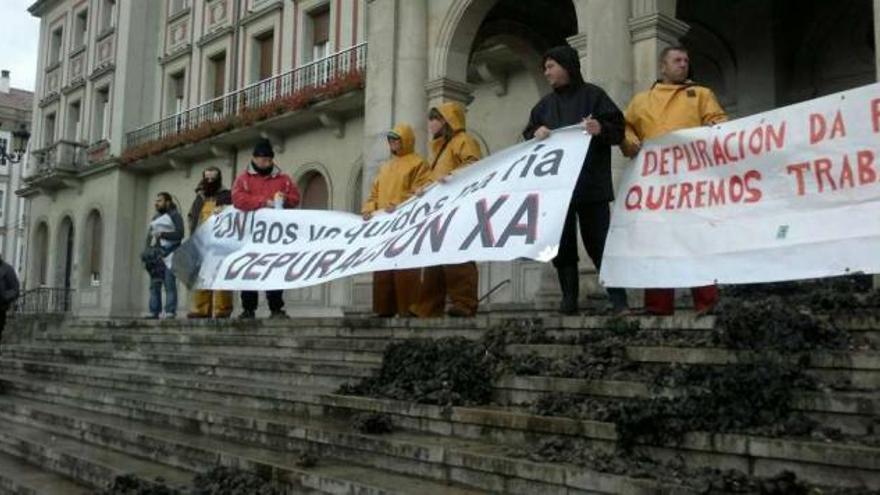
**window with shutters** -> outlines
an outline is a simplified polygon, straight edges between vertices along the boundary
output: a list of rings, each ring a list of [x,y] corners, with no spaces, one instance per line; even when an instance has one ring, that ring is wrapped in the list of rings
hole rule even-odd
[[[257,64],[257,80],[262,80],[271,77],[273,72],[274,33],[271,31],[262,35],[257,38]]]
[[[76,14],[74,25],[74,34],[73,49],[77,49],[83,47],[85,44],[87,36],[88,18],[88,10],[82,10]]]
[[[77,101],[70,103],[68,107],[67,118],[67,123],[65,135],[68,140],[79,142],[82,138],[81,131],[81,101],[77,99]]]
[[[93,129],[95,141],[107,140],[110,136],[110,89],[108,85],[97,90],[95,94],[94,113],[94,125]]]
[[[44,146],[47,147],[55,143],[55,135],[56,115],[54,112],[46,115],[44,123]]]
[[[224,52],[210,58],[211,93],[209,97],[214,98],[219,97],[224,95],[226,90],[225,86],[226,72],[226,53]]]
[[[166,115],[175,114],[180,112],[184,109],[185,93],[185,71],[180,71],[170,75],[167,88],[166,107]]]
[[[103,0],[101,7],[101,32],[115,26],[116,6],[116,0]]]
[[[63,28],[60,27],[52,31],[50,41],[49,60],[48,62],[50,65],[60,61],[63,42]]]
[[[330,54],[330,9],[328,4],[310,13],[309,14],[311,29],[311,60],[319,60],[326,57]]]

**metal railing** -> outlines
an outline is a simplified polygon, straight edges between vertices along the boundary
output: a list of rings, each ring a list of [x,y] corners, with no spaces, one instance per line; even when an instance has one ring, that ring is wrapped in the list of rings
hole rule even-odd
[[[13,306],[13,312],[20,315],[31,314],[62,314],[70,312],[73,289],[69,288],[41,287],[24,291],[21,295],[15,302]]]
[[[38,175],[52,172],[57,170],[64,171],[76,171],[82,167],[85,163],[85,155],[86,145],[77,142],[64,140],[60,140],[45,148],[31,152],[35,165],[33,171],[34,175]]]
[[[366,68],[367,43],[363,43],[344,50],[278,75],[265,79],[178,113],[166,117],[161,120],[126,133],[126,149],[138,146],[194,129],[206,123],[223,121],[247,111],[256,109],[279,98],[291,96],[305,89],[321,87],[336,78]]]

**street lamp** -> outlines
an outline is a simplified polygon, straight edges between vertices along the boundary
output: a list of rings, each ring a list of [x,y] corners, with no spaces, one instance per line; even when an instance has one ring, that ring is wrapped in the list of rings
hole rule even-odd
[[[27,131],[26,127],[23,123],[19,129],[12,132],[11,154],[7,153],[5,143],[0,143],[0,165],[6,165],[7,161],[13,164],[20,163],[27,148],[27,144],[31,134]]]

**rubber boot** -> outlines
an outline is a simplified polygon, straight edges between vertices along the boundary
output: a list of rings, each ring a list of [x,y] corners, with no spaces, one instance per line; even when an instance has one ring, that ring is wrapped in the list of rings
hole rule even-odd
[[[559,312],[564,315],[572,315],[577,314],[578,310],[579,284],[579,272],[576,265],[557,267],[557,273],[562,293],[562,299],[560,305]]]

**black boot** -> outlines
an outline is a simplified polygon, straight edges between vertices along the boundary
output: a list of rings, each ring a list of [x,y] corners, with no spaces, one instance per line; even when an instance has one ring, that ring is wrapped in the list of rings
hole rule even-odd
[[[578,311],[579,279],[579,273],[577,265],[569,265],[556,268],[562,294],[562,300],[560,304],[559,313],[566,315],[575,315]]]

